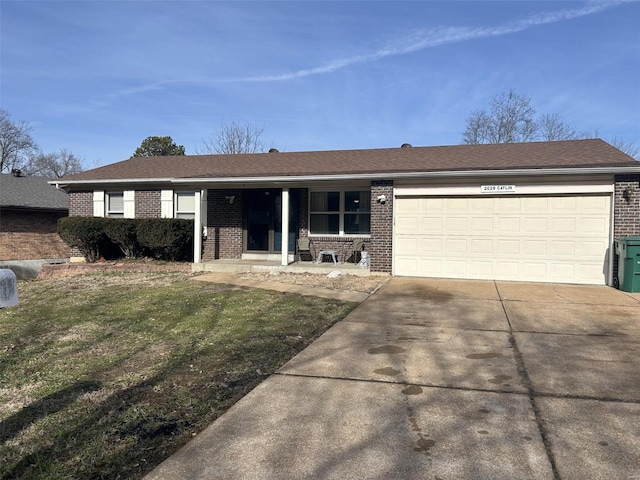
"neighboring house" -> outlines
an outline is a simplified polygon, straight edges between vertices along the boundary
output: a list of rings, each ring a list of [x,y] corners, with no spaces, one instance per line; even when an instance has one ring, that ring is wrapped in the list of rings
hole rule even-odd
[[[69,201],[67,193],[49,184],[49,179],[35,176],[22,176],[19,170],[15,170],[10,174],[0,174],[0,261],[62,259],[69,257],[69,249],[57,233],[57,222],[59,218],[67,216]]]
[[[196,223],[195,262],[236,258],[278,258],[284,266],[294,260],[297,237],[310,237],[315,251],[326,249],[341,251],[356,238],[364,238],[372,271],[411,276],[600,284],[610,283],[616,267],[611,246],[615,236],[640,235],[640,163],[600,139],[556,142],[432,147],[410,147],[383,149],[250,154],[165,157],[137,157],[54,181],[70,193],[70,216],[159,217],[194,218]]]

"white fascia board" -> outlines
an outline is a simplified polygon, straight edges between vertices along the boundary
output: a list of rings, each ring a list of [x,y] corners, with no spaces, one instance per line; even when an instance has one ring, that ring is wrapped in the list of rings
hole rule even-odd
[[[535,169],[483,170],[449,171],[397,172],[377,173],[285,176],[251,177],[225,177],[165,178],[116,179],[100,180],[54,180],[47,182],[60,188],[75,185],[130,184],[164,183],[204,185],[213,184],[281,183],[332,181],[375,180],[425,178],[440,178],[444,177],[453,178],[459,177],[516,176],[522,175],[533,176],[558,175],[626,174],[633,174],[640,173],[640,164],[638,166],[620,167],[556,168]]]
[[[428,172],[395,172],[371,174],[349,174],[259,177],[192,178],[177,178],[170,182],[178,184],[184,183],[199,184],[233,184],[256,183],[281,183],[304,182],[331,181],[378,180],[395,179],[430,178],[481,177],[514,176],[583,175],[606,174],[631,174],[640,173],[640,165],[636,167],[604,167],[570,168],[524,169],[496,170],[443,171]]]
[[[133,179],[117,179],[95,180],[66,180],[62,179],[48,181],[47,184],[54,185],[59,188],[63,188],[67,186],[76,185],[92,185],[115,184],[130,184],[153,183],[168,183],[172,181],[172,178],[155,178]]]

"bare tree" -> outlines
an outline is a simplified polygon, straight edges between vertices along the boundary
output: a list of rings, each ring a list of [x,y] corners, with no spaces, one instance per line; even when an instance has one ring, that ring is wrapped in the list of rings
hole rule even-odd
[[[572,140],[580,138],[581,136],[577,131],[565,123],[558,114],[542,114],[538,121],[539,132],[538,136],[541,141],[551,141]]]
[[[7,110],[0,108],[0,172],[5,171],[9,172],[13,169],[22,169],[26,164],[30,155],[37,151],[37,146],[31,135],[31,127],[27,122],[23,121],[16,123],[12,122],[10,114]]]
[[[229,123],[223,123],[216,131],[214,137],[209,140],[203,140],[203,147],[196,153],[203,154],[230,154],[253,153],[261,153],[266,150],[261,138],[266,128],[250,124],[241,124],[234,121]]]
[[[483,110],[474,112],[467,119],[467,124],[463,136],[463,142],[468,144],[485,143],[504,143],[525,142],[534,140],[538,127],[534,119],[535,110],[531,105],[530,97],[517,94],[513,89],[507,93],[503,93],[494,97],[491,102],[489,113]]]
[[[620,150],[630,156],[634,158],[635,160],[640,161],[640,147],[636,144],[632,142],[628,142],[618,137],[614,137],[609,143],[616,148]]]
[[[46,154],[41,152],[31,158],[26,168],[28,174],[37,176],[41,176],[49,178],[57,178],[82,172],[83,168],[81,160],[71,152],[62,148],[59,152],[50,153]]]

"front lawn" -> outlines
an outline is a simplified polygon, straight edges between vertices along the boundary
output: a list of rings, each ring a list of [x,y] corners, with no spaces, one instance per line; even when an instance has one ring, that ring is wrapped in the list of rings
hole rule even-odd
[[[19,283],[19,306],[0,310],[0,478],[49,479],[140,478],[179,448],[266,377],[356,306],[331,300],[196,282],[183,273],[142,274],[125,272]]]

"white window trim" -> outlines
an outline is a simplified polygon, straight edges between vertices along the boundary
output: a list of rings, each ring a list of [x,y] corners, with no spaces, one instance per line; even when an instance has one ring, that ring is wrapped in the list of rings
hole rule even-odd
[[[372,215],[370,204],[367,212],[351,212],[345,211],[344,204],[345,192],[350,191],[370,191],[370,187],[366,186],[351,186],[353,187],[327,188],[317,188],[309,189],[308,202],[308,236],[311,238],[317,238],[321,237],[330,238],[341,238],[345,237],[352,238],[371,238],[371,234],[352,234],[344,232],[344,220],[345,214],[365,213]],[[311,217],[312,213],[317,214],[339,214],[339,234],[311,233]],[[311,207],[311,197],[313,192],[339,192],[339,211],[316,211],[312,212]]]

